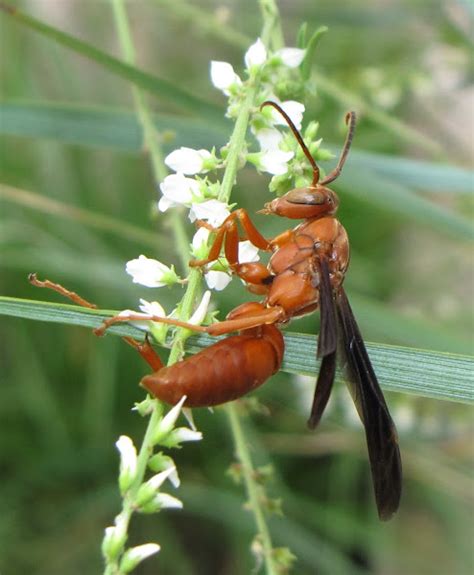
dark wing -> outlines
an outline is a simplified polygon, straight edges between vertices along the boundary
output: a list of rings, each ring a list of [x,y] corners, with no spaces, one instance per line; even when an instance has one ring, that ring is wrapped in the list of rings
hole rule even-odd
[[[319,282],[320,329],[318,340],[317,358],[323,358],[336,351],[338,339],[337,332],[337,325],[336,310],[332,286],[331,287],[329,267],[326,259],[321,259],[319,266],[320,275]]]
[[[322,360],[316,384],[310,418],[308,421],[308,425],[312,430],[318,425],[329,398],[335,378],[336,366],[337,332],[337,321],[336,310],[332,287],[330,282],[329,267],[326,259],[321,259],[320,264],[319,291],[320,313],[320,331],[318,339],[318,347],[317,354]]]
[[[396,429],[392,420],[365,347],[363,340],[344,290],[341,287],[337,299],[337,309],[340,328],[343,344],[343,353],[347,362],[348,385],[355,404],[365,428],[368,451],[378,512],[380,520],[388,520],[397,511],[401,495],[402,473],[401,462]]]

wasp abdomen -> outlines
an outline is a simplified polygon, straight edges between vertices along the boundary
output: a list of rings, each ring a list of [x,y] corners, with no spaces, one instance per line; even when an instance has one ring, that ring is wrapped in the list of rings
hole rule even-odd
[[[214,344],[194,355],[145,377],[141,380],[141,385],[157,398],[174,406],[185,394],[187,398],[185,405],[191,407],[210,406],[224,403],[239,398],[262,384],[274,373],[279,370],[284,352],[284,344],[282,335],[276,327],[270,325],[261,327],[261,334],[243,334],[229,337]]]

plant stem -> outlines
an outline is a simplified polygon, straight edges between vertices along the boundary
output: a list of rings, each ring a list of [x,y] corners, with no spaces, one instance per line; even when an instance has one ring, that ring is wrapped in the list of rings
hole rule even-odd
[[[247,441],[245,439],[243,430],[235,403],[230,403],[225,406],[226,413],[228,417],[234,441],[236,455],[242,467],[242,473],[252,512],[253,512],[263,548],[263,554],[267,575],[276,575],[276,571],[273,553],[273,548],[269,530],[266,522],[259,495],[259,487],[255,479],[255,472],[253,466]]]
[[[137,494],[146,474],[148,461],[153,452],[153,433],[158,423],[162,413],[162,404],[156,399],[138,455],[136,477],[123,499],[122,510],[120,514],[121,523],[127,532],[134,509],[133,505]],[[132,90],[135,107],[139,121],[143,130],[144,147],[148,151],[151,162],[155,182],[163,181],[167,174],[159,142],[159,136],[141,90],[133,86]],[[119,38],[122,51],[127,62],[134,65],[135,53],[125,8],[124,0],[112,0],[112,4]],[[195,297],[199,289],[200,275],[197,270],[190,273],[186,291],[180,307],[180,319],[185,320],[190,316]],[[181,254],[187,249],[186,233],[179,217],[173,217],[173,227],[177,243]],[[168,364],[175,362],[182,354],[185,330],[178,330],[170,353]],[[118,573],[118,562],[106,565],[104,575],[110,575]],[[187,257],[183,256],[186,264]]]
[[[262,541],[264,563],[265,563],[267,575],[276,575],[276,571],[270,534],[265,518],[258,491],[258,485],[255,480],[255,475],[250,454],[235,404],[231,403],[225,406],[235,444],[236,455],[242,466],[244,482],[249,499],[251,509],[254,515],[258,532]],[[244,102],[242,103],[229,144],[229,151],[219,197],[221,201],[229,202],[232,188],[234,184],[239,162],[239,156],[244,145],[251,110],[255,104],[255,98],[258,92],[260,74],[257,72],[250,81]],[[261,0],[260,5],[263,18],[262,41],[267,47],[275,32],[278,38],[279,23],[278,12],[273,0]]]

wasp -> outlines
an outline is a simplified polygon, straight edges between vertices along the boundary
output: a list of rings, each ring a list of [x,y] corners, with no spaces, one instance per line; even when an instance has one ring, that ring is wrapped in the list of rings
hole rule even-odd
[[[223,321],[206,326],[198,326],[168,318],[149,316],[151,320],[217,336],[239,332],[216,342],[198,353],[166,367],[148,342],[140,343],[130,338],[125,338],[128,343],[134,346],[150,365],[154,372],[141,379],[141,385],[161,401],[174,405],[185,395],[187,407],[213,406],[239,398],[261,385],[280,369],[284,354],[284,341],[280,328],[292,319],[320,310],[320,332],[318,338],[317,355],[321,360],[308,425],[313,429],[318,425],[329,398],[334,383],[338,356],[345,370],[348,387],[364,427],[379,519],[387,520],[397,511],[401,497],[402,469],[396,429],[391,417],[343,285],[349,262],[349,240],[346,231],[336,216],[339,201],[335,192],[328,187],[341,173],[352,143],[356,122],[355,112],[346,114],[347,135],[337,166],[324,177],[296,127],[284,110],[274,101],[265,101],[261,107],[272,106],[284,117],[312,167],[312,181],[309,186],[294,189],[266,204],[260,213],[304,221],[271,239],[266,239],[258,230],[245,209],[238,209],[231,213],[219,227],[212,228],[214,239],[206,259],[190,261],[192,267],[203,268],[218,259],[223,251],[233,273],[243,280],[250,292],[264,296],[261,302],[247,302],[233,309]],[[248,240],[258,248],[271,253],[268,264],[239,262],[238,247],[241,240]],[[77,295],[49,281],[41,282],[32,274],[29,281],[41,287],[50,287],[82,305],[93,306]],[[101,336],[109,326],[122,321],[143,320],[143,314],[108,318],[94,333]]]

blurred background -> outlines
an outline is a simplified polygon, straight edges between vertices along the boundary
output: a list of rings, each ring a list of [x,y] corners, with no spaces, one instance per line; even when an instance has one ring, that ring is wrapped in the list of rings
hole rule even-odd
[[[300,23],[307,21],[310,32],[324,24],[330,28],[318,49],[314,74],[317,95],[307,100],[306,121],[317,118],[325,145],[338,147],[344,139],[343,113],[354,107],[361,117],[346,173],[334,186],[342,198],[339,216],[351,238],[352,262],[345,284],[366,340],[462,354],[472,353],[472,251],[466,232],[472,208],[468,172],[473,149],[472,6],[468,1],[280,0],[279,5],[287,46],[293,46]],[[157,192],[133,110],[130,83],[1,14],[1,166],[0,288],[3,296],[61,301],[55,294],[34,290],[25,279],[30,271],[60,282],[106,309],[136,308],[138,298],[158,299],[169,311],[181,296],[181,288],[156,292],[131,284],[124,263],[142,254],[180,266],[168,226],[169,215],[156,213]],[[389,524],[380,524],[376,516],[362,427],[351,412],[346,389],[340,385],[317,434],[306,431],[313,381],[280,373],[257,392],[243,417],[256,465],[275,465],[275,475],[267,487],[269,496],[281,498],[284,515],[270,520],[275,545],[287,545],[298,558],[294,574],[469,574],[473,568],[472,411],[465,405],[403,394],[386,394],[399,430],[406,475],[400,513]],[[80,574],[101,572],[100,540],[118,510],[116,438],[126,433],[139,445],[146,423],[130,408],[144,396],[137,384],[148,366],[115,336],[97,340],[88,329],[6,317],[1,322],[0,449],[0,571],[4,574]],[[195,410],[195,420],[205,439],[174,453],[182,481],[184,511],[134,518],[130,544],[160,541],[161,555],[144,563],[136,573],[241,575],[251,573],[256,563],[248,548],[255,532],[252,516],[243,509],[243,487],[235,484],[227,471],[233,460],[232,440],[223,411]],[[257,4],[248,0],[193,1],[194,12],[181,0],[152,0],[127,3],[139,67],[223,108],[225,99],[209,84],[209,60],[227,60],[241,73],[244,51],[259,34],[261,22]],[[29,14],[121,58],[111,7],[107,1],[34,0],[14,3]],[[230,130],[148,95],[168,152],[182,145],[206,149],[226,143]],[[253,213],[269,200],[268,177],[247,168],[240,173],[233,199]],[[238,280],[214,299],[221,315],[250,297]],[[255,220],[267,238],[284,229],[289,223],[256,215]],[[317,318],[313,315],[289,326],[290,330],[317,334]]]

